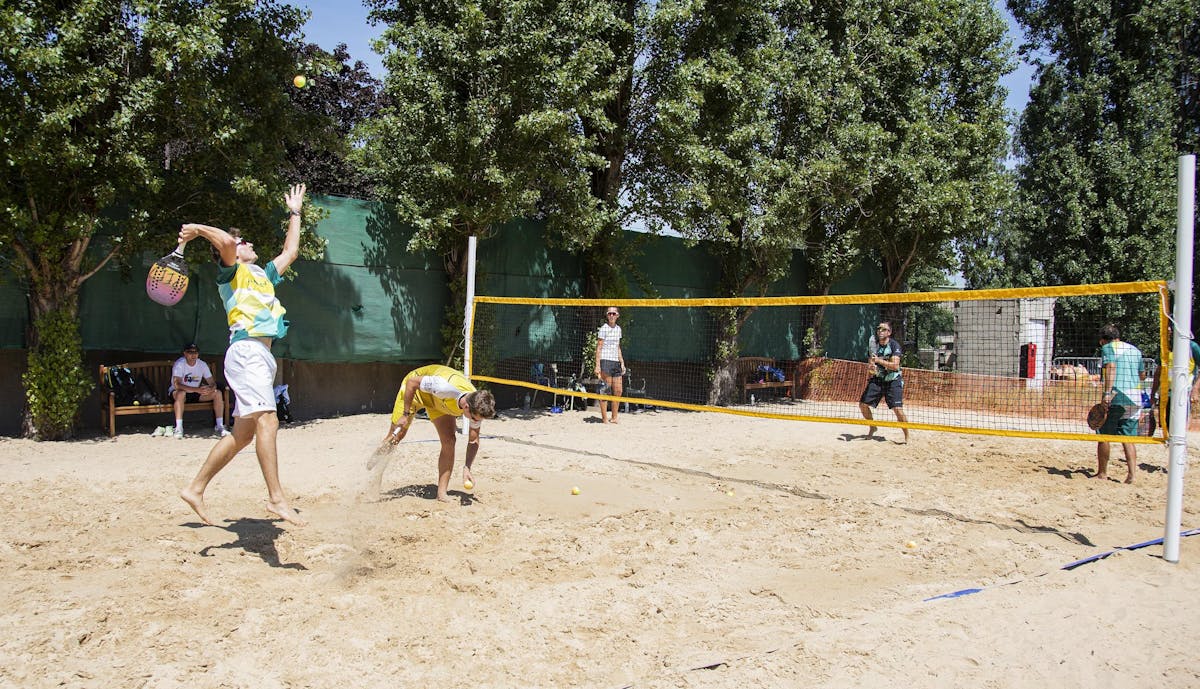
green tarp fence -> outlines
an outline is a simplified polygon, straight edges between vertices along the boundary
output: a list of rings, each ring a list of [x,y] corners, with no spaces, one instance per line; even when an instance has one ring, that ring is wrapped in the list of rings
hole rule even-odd
[[[315,231],[328,242],[324,261],[296,261],[293,276],[277,288],[292,324],[287,337],[275,344],[274,353],[284,358],[325,362],[428,362],[442,359],[440,329],[450,296],[440,257],[406,251],[411,232],[395,220],[385,204],[341,197],[317,197],[312,201],[329,213]],[[144,277],[156,256],[148,255],[125,276],[116,266],[107,266],[84,284],[80,297],[81,328],[84,348],[175,354],[185,342],[195,341],[206,355],[223,353],[229,333],[215,283],[215,267],[210,262],[193,270],[187,295],[174,307],[159,306],[145,297]],[[540,223],[516,220],[478,244],[478,294],[539,297],[581,297],[584,270],[579,258],[548,246]],[[716,264],[702,247],[689,246],[680,238],[625,232],[618,250],[633,253],[637,270],[660,298],[711,298]],[[799,321],[778,308],[771,318],[752,319],[742,337],[743,351],[784,359],[800,358],[804,333],[793,331]],[[29,313],[23,285],[10,275],[0,282],[0,348],[23,348]],[[837,307],[830,311],[830,342],[848,341],[847,354],[858,350],[849,344],[860,338],[862,314]],[[666,361],[688,352],[688,328],[670,326],[676,338],[658,343],[662,351],[630,351],[631,357]],[[804,295],[803,255],[794,251],[790,276],[772,286],[771,295]],[[835,293],[870,292],[879,279],[874,271],[864,269],[836,286]],[[637,284],[631,284],[630,297],[648,296]],[[164,237],[164,254],[174,239]]]

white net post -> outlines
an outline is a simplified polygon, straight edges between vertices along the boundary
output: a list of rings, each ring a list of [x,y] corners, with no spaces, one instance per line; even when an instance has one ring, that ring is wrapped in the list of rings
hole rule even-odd
[[[468,240],[466,289],[463,330],[464,346],[463,374],[470,380],[472,369],[472,324],[475,290],[477,237],[471,235]],[[459,417],[458,432],[461,433],[465,432],[465,415]]]
[[[1179,158],[1178,175],[1177,249],[1175,278],[1176,286],[1173,316],[1174,326],[1170,380],[1169,436],[1168,441],[1169,457],[1166,520],[1163,542],[1165,561],[1178,564],[1181,522],[1183,479],[1187,464],[1186,439],[1190,390],[1188,368],[1191,357],[1190,351],[1193,267],[1195,194],[1195,155],[1184,155]]]

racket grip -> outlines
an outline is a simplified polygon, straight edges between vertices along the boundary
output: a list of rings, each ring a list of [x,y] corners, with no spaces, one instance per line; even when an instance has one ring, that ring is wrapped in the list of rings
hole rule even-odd
[[[184,241],[179,243],[175,250],[172,253],[182,258],[184,250],[188,242]]]

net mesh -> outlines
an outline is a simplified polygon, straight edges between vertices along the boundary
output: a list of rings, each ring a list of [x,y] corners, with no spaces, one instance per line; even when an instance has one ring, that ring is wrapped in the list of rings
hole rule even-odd
[[[1136,381],[1123,384],[1139,408],[1128,415],[1139,424],[1139,437],[1111,436],[1125,442],[1163,442],[1161,416],[1149,397],[1165,334],[1166,285],[1160,281],[1020,289],[745,299],[635,300],[529,299],[481,296],[475,298],[472,322],[472,380],[521,388],[533,407],[560,411],[599,401],[633,412],[662,407],[865,426],[860,403],[879,395],[872,425],[970,433],[1087,440],[1105,438],[1087,427],[1087,410],[1102,397],[1100,329],[1110,313],[1125,314],[1121,340],[1139,350]],[[625,371],[596,375],[598,338],[608,310],[618,311],[620,351],[611,348],[617,332],[608,329],[600,359],[624,360]],[[889,398],[903,413],[889,411]]]

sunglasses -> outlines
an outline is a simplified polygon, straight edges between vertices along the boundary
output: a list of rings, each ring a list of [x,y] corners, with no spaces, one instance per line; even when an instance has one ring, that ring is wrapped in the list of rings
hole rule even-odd
[[[611,311],[607,313],[607,315],[614,316],[619,316],[619,314],[620,313]]]
[[[252,243],[247,240],[243,238],[238,238],[237,243],[238,246],[243,245],[249,245]]]

